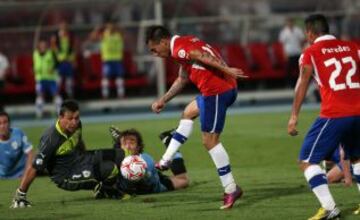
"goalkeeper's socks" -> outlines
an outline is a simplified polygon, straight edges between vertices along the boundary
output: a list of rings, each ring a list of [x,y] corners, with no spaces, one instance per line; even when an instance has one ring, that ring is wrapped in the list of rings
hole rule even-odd
[[[188,172],[186,170],[185,164],[183,158],[174,158],[171,164],[170,163],[170,168],[174,176]]]
[[[219,143],[214,147],[208,151],[217,169],[220,180],[225,190],[225,193],[232,193],[236,190],[236,186],[235,181],[232,174],[228,155],[221,143]]]
[[[312,190],[318,199],[322,207],[327,210],[333,210],[335,207],[335,202],[330,192],[328,187],[326,175],[319,165],[310,165],[305,171],[304,173],[305,177],[309,184]]]
[[[166,151],[163,156],[162,159],[166,161],[171,161],[178,150],[182,144],[184,144],[192,132],[193,125],[193,121],[188,119],[181,119],[178,127],[173,135],[169,145],[166,150]]]

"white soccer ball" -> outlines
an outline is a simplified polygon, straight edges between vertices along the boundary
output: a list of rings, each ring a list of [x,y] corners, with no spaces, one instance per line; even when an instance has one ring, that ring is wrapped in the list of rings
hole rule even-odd
[[[121,164],[121,166],[120,168],[122,176],[126,179],[130,181],[138,181],[142,179],[145,176],[147,167],[146,161],[138,155],[132,155],[125,157]]]

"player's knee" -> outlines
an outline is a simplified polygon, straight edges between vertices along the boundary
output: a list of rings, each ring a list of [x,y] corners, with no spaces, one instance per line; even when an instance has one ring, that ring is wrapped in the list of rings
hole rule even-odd
[[[298,163],[299,167],[302,171],[304,171],[311,165],[308,163],[303,161],[299,161]]]

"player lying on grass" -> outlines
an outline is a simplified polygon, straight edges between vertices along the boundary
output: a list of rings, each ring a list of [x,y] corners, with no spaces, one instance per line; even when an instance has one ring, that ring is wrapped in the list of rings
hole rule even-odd
[[[19,187],[17,189],[11,205],[12,208],[25,207],[31,206],[26,196],[29,188],[36,176],[37,171],[47,170],[51,179],[59,188],[70,191],[82,190],[92,190],[96,189],[95,196],[101,195],[110,198],[122,198],[123,193],[114,187],[119,171],[118,164],[120,164],[124,157],[124,151],[120,149],[115,149],[87,151],[82,137],[82,128],[80,118],[79,106],[76,101],[70,100],[66,100],[62,105],[57,119],[54,125],[46,130],[40,139],[39,150],[32,164],[27,166]]]
[[[336,183],[343,182],[345,186],[351,186],[352,184],[352,172],[349,159],[347,155],[341,146],[339,146],[327,161],[331,161],[334,165],[328,170],[327,175],[328,183]]]
[[[148,154],[143,152],[144,148],[144,143],[140,132],[135,129],[130,129],[121,131],[114,127],[110,127],[110,131],[114,138],[115,142],[114,147],[123,149],[126,156],[131,155],[139,155],[147,162],[147,175],[139,181],[130,181],[119,175],[117,182],[118,189],[129,194],[142,194],[157,193],[185,188],[189,185],[189,179],[186,172],[184,161],[180,152],[177,152],[169,168],[172,172],[174,176],[167,176],[163,174],[155,168],[155,163],[152,157]],[[166,142],[163,143],[167,146],[172,135],[170,131],[161,133],[160,138]]]

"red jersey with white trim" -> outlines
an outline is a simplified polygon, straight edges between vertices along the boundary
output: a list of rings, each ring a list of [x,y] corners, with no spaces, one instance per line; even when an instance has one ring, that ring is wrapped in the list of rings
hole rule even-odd
[[[360,48],[355,43],[339,40],[337,40],[333,35],[324,35],[317,38],[311,46],[305,50],[300,58],[299,63],[300,66],[310,65],[313,66],[314,72],[314,77],[318,84],[320,89],[320,93],[322,101],[321,106],[320,116],[327,118],[334,118],[360,115]]]
[[[222,59],[219,53],[213,48],[209,45],[197,38],[193,36],[180,36],[174,35],[171,40],[171,57],[180,64],[189,75],[190,80],[195,84],[200,91],[202,95],[207,96],[216,95],[237,87],[236,79],[214,68],[205,65],[201,63],[197,63],[189,58],[189,52],[193,50],[197,50],[206,52],[218,58]]]

